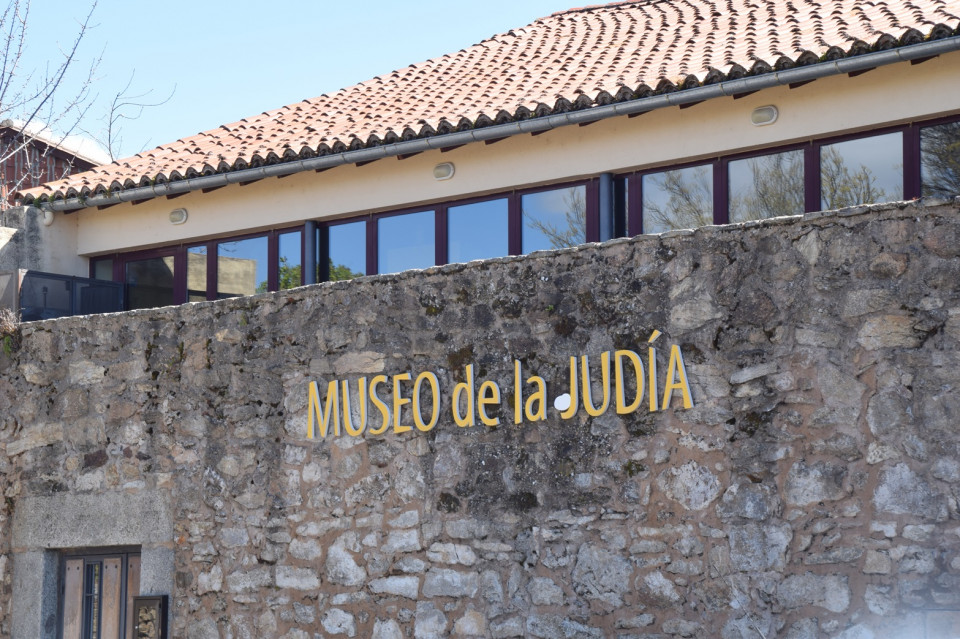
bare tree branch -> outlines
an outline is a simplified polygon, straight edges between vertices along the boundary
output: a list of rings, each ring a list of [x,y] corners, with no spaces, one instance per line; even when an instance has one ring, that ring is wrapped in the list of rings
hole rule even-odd
[[[112,161],[118,160],[119,150],[123,143],[122,132],[122,120],[135,120],[141,117],[145,109],[160,106],[170,101],[175,93],[176,84],[165,98],[155,101],[145,101],[153,93],[153,89],[136,94],[131,94],[130,90],[135,77],[135,70],[130,75],[124,87],[114,95],[109,110],[102,119],[105,125],[104,130],[101,134],[96,135],[84,130],[86,134],[91,136],[103,145],[109,154]]]
[[[72,150],[65,149],[62,157],[54,160],[54,152],[64,144],[86,115],[93,101],[90,91],[102,54],[94,58],[84,74],[77,81],[73,76],[78,63],[80,48],[92,25],[91,21],[98,2],[93,0],[84,18],[78,21],[78,28],[69,45],[60,50],[59,60],[41,70],[24,70],[31,4],[29,0],[9,0],[0,15],[0,83],[0,113],[4,126],[15,132],[5,134],[0,145],[0,166],[12,162],[17,171],[15,176],[6,171],[4,189],[11,191],[68,175],[72,170]]]

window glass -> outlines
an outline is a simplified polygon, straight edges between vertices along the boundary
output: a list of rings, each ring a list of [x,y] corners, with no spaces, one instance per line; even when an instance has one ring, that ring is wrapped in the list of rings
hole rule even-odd
[[[821,182],[821,206],[825,211],[859,204],[898,200],[903,198],[903,153],[902,132],[888,134],[846,141],[823,146],[820,152]]]
[[[187,248],[187,301],[192,302],[199,301],[203,301],[207,299],[207,247],[205,246]]]
[[[242,240],[218,243],[217,275],[217,295],[218,299],[236,296],[249,295],[267,291],[268,240],[265,236]]]
[[[960,121],[921,129],[921,152],[922,196],[952,197],[960,194]]]
[[[521,210],[523,223],[522,236],[522,252],[527,253],[538,250],[555,249],[573,246],[586,242],[586,186],[577,186],[523,195],[521,199]]]
[[[102,580],[101,569],[102,565],[99,561],[86,564],[86,573],[84,579],[84,601],[83,622],[84,628],[83,637],[95,638],[100,636],[99,624],[100,620],[100,592]]]
[[[174,256],[165,256],[138,260],[126,261],[125,282],[127,289],[127,306],[128,310],[165,306],[174,304]]]
[[[697,166],[648,174],[642,176],[642,200],[643,232],[647,234],[660,233],[671,230],[693,228],[713,224],[713,182],[711,165]]]
[[[804,154],[802,150],[795,150],[732,161],[728,164],[729,194],[729,222],[738,222],[790,215],[796,215],[804,212]]]
[[[102,259],[94,261],[93,277],[96,279],[112,281],[113,279],[113,259]]]
[[[420,212],[382,218],[378,220],[378,273],[390,273],[417,268],[425,268],[435,264],[435,213],[431,210]]]
[[[366,221],[335,225],[328,228],[329,250],[329,280],[334,281],[348,280],[366,274]]]
[[[508,235],[508,202],[505,198],[457,206],[448,208],[448,262],[467,262],[473,260],[503,256],[509,254]]]
[[[301,259],[302,231],[294,231],[287,233],[280,234],[278,238],[279,246],[279,260],[278,269],[279,289],[283,290],[297,287],[301,285]]]
[[[627,235],[629,212],[629,190],[628,185],[629,181],[627,177],[618,177],[613,180],[614,192],[613,198],[614,216],[613,237],[623,237]]]

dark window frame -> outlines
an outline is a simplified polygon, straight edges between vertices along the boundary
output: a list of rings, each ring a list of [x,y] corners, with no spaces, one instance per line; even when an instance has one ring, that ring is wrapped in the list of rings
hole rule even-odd
[[[804,150],[804,214],[821,210],[820,159],[822,147],[833,144],[895,133],[902,133],[903,200],[911,200],[921,197],[922,179],[921,130],[928,127],[960,122],[960,114],[955,114],[866,130],[814,138],[803,141],[708,157],[678,163],[654,165],[633,171],[614,173],[614,180],[625,180],[627,197],[626,211],[621,214],[627,219],[622,223],[624,236],[637,235],[631,231],[638,227],[643,234],[642,217],[642,179],[644,175],[699,166],[712,165],[713,181],[714,224],[729,224],[729,162],[797,150]]]
[[[718,221],[717,196],[717,180],[718,166],[721,158],[718,156],[672,164],[646,167],[640,170],[614,175],[615,179],[622,178],[627,179],[628,202],[627,219],[625,228],[627,236],[633,236],[643,234],[643,176],[703,166],[710,166],[713,191],[713,214],[714,224],[723,223]],[[632,228],[640,228],[642,233],[631,233]]]
[[[921,133],[923,128],[940,126],[947,124],[960,123],[960,116],[955,115],[915,122],[911,124],[913,131],[912,138],[915,145],[916,174],[915,178],[916,198],[922,197],[922,138]]]
[[[366,275],[379,274],[378,253],[378,220],[386,218],[433,211],[435,216],[434,227],[434,265],[444,265],[448,263],[448,212],[450,208],[483,202],[506,199],[508,210],[508,255],[522,255],[522,219],[520,203],[523,196],[560,189],[584,186],[586,193],[586,242],[599,242],[598,178],[583,179],[504,191],[435,203],[367,213],[355,216],[330,220],[317,220],[318,236],[319,281],[324,281],[330,277],[323,265],[329,258],[329,228],[339,225],[361,222],[366,222]]]
[[[113,281],[126,282],[126,266],[128,262],[171,256],[174,260],[174,305],[188,302],[187,275],[187,254],[190,249],[205,247],[207,252],[206,301],[217,300],[217,251],[219,244],[263,237],[267,237],[268,257],[267,279],[269,291],[277,291],[279,286],[279,237],[286,234],[300,232],[300,240],[301,286],[304,281],[304,250],[305,244],[304,229],[303,225],[298,225],[221,237],[206,240],[181,242],[177,244],[148,249],[99,255],[91,258],[89,264],[90,277],[94,276],[97,262],[103,260],[113,260]]]
[[[712,174],[714,224],[729,224],[729,164],[734,161],[799,150],[804,152],[804,213],[821,209],[820,158],[823,147],[837,143],[901,132],[903,142],[903,198],[907,200],[920,198],[922,185],[921,129],[960,121],[960,113],[876,128],[828,136],[674,163],[647,166],[640,169],[612,174],[617,194],[615,198],[614,238],[643,233],[642,205],[643,199],[642,179],[645,175],[700,166],[710,166]],[[433,210],[435,216],[434,261],[437,266],[448,263],[448,212],[449,208],[506,198],[508,210],[508,255],[522,255],[523,223],[520,202],[525,195],[579,186],[586,187],[586,239],[587,243],[600,241],[599,175],[587,178],[499,191],[483,195],[372,212],[329,220],[317,220],[317,261],[318,281],[328,280],[329,230],[333,226],[365,222],[365,275],[378,274],[378,248],[377,225],[379,219]],[[285,226],[280,228],[134,252],[105,254],[90,259],[90,273],[92,278],[97,260],[112,259],[114,280],[124,282],[127,261],[175,254],[175,303],[186,302],[186,251],[197,246],[207,246],[207,300],[216,300],[216,251],[219,243],[268,236],[268,291],[277,291],[279,284],[279,235],[301,231],[301,285],[308,266],[304,259],[306,240],[303,226]]]
[[[366,257],[367,275],[379,273],[379,241],[378,224],[379,220],[394,217],[419,213],[434,213],[434,260],[436,264],[439,249],[437,240],[439,224],[436,219],[441,215],[440,211],[441,205],[437,204],[430,204],[420,206],[406,207],[402,209],[393,209],[386,211],[372,213],[364,217],[367,223],[367,252]],[[323,255],[317,259],[327,259],[327,255]]]

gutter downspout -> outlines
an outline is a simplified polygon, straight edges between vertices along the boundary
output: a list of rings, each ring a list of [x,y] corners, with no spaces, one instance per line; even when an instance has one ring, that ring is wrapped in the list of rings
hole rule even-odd
[[[806,82],[821,78],[872,69],[884,65],[926,58],[960,50],[960,35],[947,38],[826,62],[717,83],[623,102],[475,129],[300,160],[127,189],[114,193],[64,199],[31,204],[46,210],[69,212],[89,207],[144,200],[272,177],[284,176],[311,170],[326,169],[345,164],[368,162],[392,156],[411,154],[489,140],[494,140],[525,133],[539,133],[569,125],[590,123],[617,116],[639,114],[662,108],[694,103],[720,97],[731,96],[789,84]]]

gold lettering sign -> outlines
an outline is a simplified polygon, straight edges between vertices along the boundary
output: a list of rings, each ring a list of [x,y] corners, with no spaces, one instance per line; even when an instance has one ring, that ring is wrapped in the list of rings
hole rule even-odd
[[[391,430],[398,434],[411,431],[430,432],[440,420],[441,387],[437,374],[424,370],[415,377],[409,372],[388,376],[362,377],[352,384],[345,380],[327,381],[325,398],[321,401],[320,386],[315,380],[308,383],[308,415],[307,438],[341,436],[341,429],[346,436],[382,435]],[[681,409],[692,409],[693,402],[682,352],[677,344],[670,345],[666,375],[661,381],[657,368],[657,349],[652,345],[662,334],[655,330],[648,340],[646,367],[640,354],[630,350],[605,351],[599,354],[599,367],[586,355],[569,357],[569,376],[564,385],[566,392],[554,398],[553,407],[564,421],[573,418],[582,408],[590,417],[599,417],[614,407],[617,414],[630,414],[640,409],[646,394],[649,412],[666,411],[674,402],[674,393],[678,394]],[[514,425],[547,420],[548,411],[547,384],[542,377],[534,375],[524,379],[521,362],[515,359],[511,392],[503,394],[497,382],[492,380],[477,381],[473,364],[465,366],[463,380],[453,386],[451,400],[451,418],[458,428],[471,428],[479,424],[493,427],[501,424],[501,415],[510,415]],[[408,405],[414,424],[401,424],[401,412]],[[382,385],[392,389],[392,398],[386,401],[377,391]],[[511,398],[512,411],[500,412],[503,397]],[[378,411],[379,421],[368,418],[368,401]],[[422,398],[424,393],[429,400],[429,411]],[[635,388],[632,396],[628,396],[631,381]],[[593,395],[596,385],[600,388],[599,394]],[[358,410],[354,412],[354,396]]]

